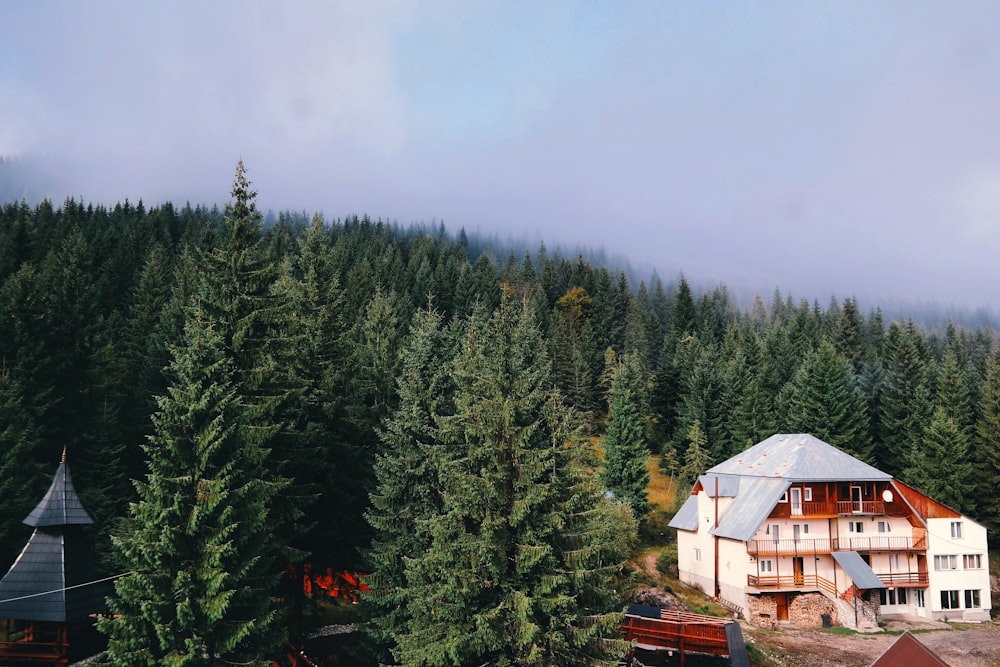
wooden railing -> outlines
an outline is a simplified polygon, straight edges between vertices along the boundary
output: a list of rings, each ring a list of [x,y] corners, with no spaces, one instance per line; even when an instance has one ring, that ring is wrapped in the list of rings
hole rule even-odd
[[[730,655],[726,631],[726,626],[730,621],[713,617],[681,612],[671,612],[663,610],[659,619],[627,614],[624,619],[621,629],[627,641],[636,641],[638,646],[660,649],[670,649],[726,656]]]
[[[818,575],[803,574],[801,575],[766,576],[748,575],[748,586],[759,590],[768,589],[820,590],[836,598],[836,585],[831,581]]]
[[[866,514],[881,515],[885,514],[885,503],[882,501],[837,501],[837,512],[842,515],[857,514]]]
[[[914,551],[926,549],[926,534],[922,533],[914,537],[895,536],[891,537],[883,536],[820,539],[751,540],[747,544],[747,554],[755,556],[768,556],[829,554],[835,551],[847,550],[852,551]]]
[[[793,503],[790,505],[789,514],[794,517],[829,517],[836,516],[837,512],[837,505],[835,501],[804,501],[797,504]]]
[[[929,585],[929,576],[927,572],[896,572],[892,573],[876,573],[880,580],[888,586],[925,585]]]

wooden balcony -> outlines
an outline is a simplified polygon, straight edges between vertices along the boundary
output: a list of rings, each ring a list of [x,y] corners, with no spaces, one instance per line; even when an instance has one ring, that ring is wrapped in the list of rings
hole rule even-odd
[[[890,551],[919,551],[926,550],[926,535],[922,533],[913,537],[879,536],[820,539],[752,540],[747,543],[747,554],[754,556],[791,556],[829,554],[835,551],[881,552]]]
[[[876,573],[880,580],[888,587],[919,587],[929,585],[929,577],[928,572],[904,572],[882,573]]]
[[[766,576],[748,575],[748,587],[757,591],[772,590],[794,590],[798,591],[809,590],[817,590],[822,591],[835,598],[837,593],[835,584],[831,581],[815,574],[801,574],[799,575],[773,576]]]
[[[865,515],[885,515],[885,503],[880,500],[873,500],[871,501],[837,501],[837,513],[840,515],[854,515],[858,514]]]

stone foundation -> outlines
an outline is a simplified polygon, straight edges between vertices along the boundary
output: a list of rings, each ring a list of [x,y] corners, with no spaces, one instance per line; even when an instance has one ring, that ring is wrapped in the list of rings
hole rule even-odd
[[[819,593],[804,593],[791,597],[789,604],[789,622],[795,626],[804,627],[821,627],[823,623],[823,614],[828,615],[831,625],[840,625],[836,604],[830,599]]]
[[[747,606],[744,612],[744,616],[750,624],[762,627],[771,627],[775,625],[777,621],[777,607],[775,599],[771,596],[765,595],[746,595]]]
[[[831,625],[840,625],[836,603],[819,593],[788,593],[788,623],[800,627],[821,627],[823,623],[823,614],[829,615]],[[744,614],[750,624],[762,627],[775,627],[777,623],[777,604],[775,598],[771,595],[763,594],[761,595],[746,595],[747,607]]]

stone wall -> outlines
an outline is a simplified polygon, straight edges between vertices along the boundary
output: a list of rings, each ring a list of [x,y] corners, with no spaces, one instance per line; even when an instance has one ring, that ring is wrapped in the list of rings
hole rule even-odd
[[[744,616],[750,624],[763,627],[773,627],[777,621],[777,607],[775,599],[771,596],[767,595],[746,595],[747,606],[744,612]]]
[[[823,623],[823,614],[829,615],[831,625],[840,625],[836,603],[819,593],[806,593],[800,594],[788,593],[788,623],[800,627],[821,627]],[[744,613],[745,617],[750,624],[762,627],[775,627],[777,623],[777,605],[774,596],[765,595],[746,595],[747,607]]]
[[[830,625],[839,625],[839,621],[836,603],[820,593],[803,593],[790,598],[788,614],[790,624],[801,627],[820,627],[823,623],[823,614],[829,615]]]

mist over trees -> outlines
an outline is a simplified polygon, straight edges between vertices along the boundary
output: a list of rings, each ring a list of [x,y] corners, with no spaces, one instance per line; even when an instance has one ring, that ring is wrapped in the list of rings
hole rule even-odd
[[[436,226],[403,227],[362,216],[332,220],[284,212],[265,225],[241,164],[226,209],[122,202],[110,208],[78,201],[11,202],[0,207],[0,541],[6,568],[28,536],[23,520],[47,485],[46,472],[66,446],[80,496],[96,522],[95,537],[108,571],[137,573],[119,580],[118,620],[105,626],[120,664],[198,664],[205,653],[245,662],[263,661],[278,637],[300,634],[305,600],[290,573],[312,564],[372,572],[370,649],[382,661],[445,665],[515,656],[518,664],[583,664],[610,659],[601,648],[615,633],[623,564],[646,511],[644,458],[655,453],[683,481],[776,432],[811,432],[969,514],[995,531],[1000,525],[1000,506],[989,491],[1000,482],[1000,357],[995,330],[887,319],[877,307],[863,313],[853,298],[822,305],[776,293],[740,306],[725,287],[697,290],[682,276],[667,285],[656,275],[638,281],[609,265],[540,248],[499,252],[486,240]],[[139,649],[168,625],[189,634],[150,653]],[[193,601],[185,610],[165,601],[181,585]]]

